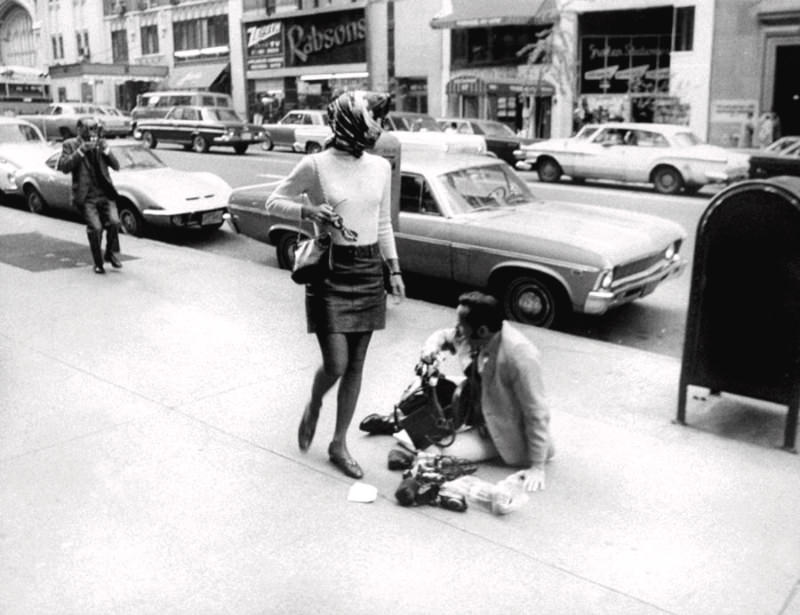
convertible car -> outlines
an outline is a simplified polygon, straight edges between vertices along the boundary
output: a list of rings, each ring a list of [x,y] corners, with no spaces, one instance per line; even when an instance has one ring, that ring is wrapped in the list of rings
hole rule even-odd
[[[396,238],[403,271],[488,290],[501,299],[508,318],[543,327],[556,326],[574,312],[598,314],[651,293],[661,282],[679,275],[686,266],[679,252],[686,235],[679,225],[653,216],[612,209],[537,199],[512,168],[496,158],[415,152],[402,157],[400,206]],[[275,246],[280,267],[291,268],[298,236],[312,237],[313,230],[309,222],[300,223],[268,214],[264,204],[274,184],[238,188],[232,192],[228,204],[233,226],[241,233]]]
[[[522,146],[516,155],[519,160],[515,166],[524,171],[535,167],[542,182],[557,182],[562,175],[569,175],[573,180],[602,179],[653,184],[657,191],[664,194],[693,193],[709,183],[722,183],[747,178],[749,160],[747,155],[704,143],[685,126],[677,125],[612,122],[604,124],[587,124],[573,137],[565,139],[552,139]]]
[[[120,164],[120,171],[111,170],[112,179],[120,195],[117,205],[123,230],[129,234],[142,235],[149,224],[177,228],[199,228],[216,229],[222,226],[227,213],[227,200],[232,188],[221,178],[209,172],[187,172],[169,168],[153,153],[139,142],[115,140],[108,143]],[[20,158],[19,170],[15,174],[15,181],[30,210],[35,213],[44,213],[50,208],[70,209],[71,176],[56,169],[62,147],[50,148],[45,147],[34,156],[29,153],[25,159]],[[11,157],[7,150],[4,155]]]

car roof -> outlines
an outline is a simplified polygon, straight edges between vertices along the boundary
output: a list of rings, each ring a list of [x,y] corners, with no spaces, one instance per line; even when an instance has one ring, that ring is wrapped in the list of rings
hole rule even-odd
[[[608,122],[604,123],[589,123],[583,127],[604,128],[616,128],[628,130],[650,130],[656,132],[662,132],[672,134],[680,132],[692,132],[688,126],[671,124],[657,123],[620,122],[619,122]]]
[[[401,171],[427,175],[439,175],[470,167],[506,165],[503,161],[493,157],[477,155],[458,154],[439,152],[405,151],[401,158]]]

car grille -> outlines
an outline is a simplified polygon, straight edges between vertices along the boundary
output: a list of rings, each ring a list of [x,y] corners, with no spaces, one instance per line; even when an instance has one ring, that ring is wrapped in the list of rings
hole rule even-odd
[[[617,281],[633,276],[644,273],[651,269],[663,261],[666,262],[665,255],[665,249],[649,256],[624,264],[618,266],[614,268],[614,280]],[[677,242],[676,249],[679,250],[681,242]]]

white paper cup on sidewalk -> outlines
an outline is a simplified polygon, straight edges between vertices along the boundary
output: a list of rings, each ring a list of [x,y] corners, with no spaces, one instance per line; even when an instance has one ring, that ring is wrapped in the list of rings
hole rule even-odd
[[[355,482],[350,488],[348,494],[348,500],[352,502],[370,503],[376,500],[378,491],[376,487],[363,482]]]

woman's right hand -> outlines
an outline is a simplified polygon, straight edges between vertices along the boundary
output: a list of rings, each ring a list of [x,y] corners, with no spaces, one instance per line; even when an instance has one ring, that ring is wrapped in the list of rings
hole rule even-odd
[[[319,224],[331,224],[334,220],[336,216],[334,209],[330,204],[324,203],[316,205],[307,201],[302,205],[302,215],[304,219],[307,219]]]

